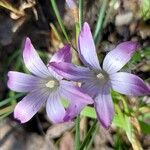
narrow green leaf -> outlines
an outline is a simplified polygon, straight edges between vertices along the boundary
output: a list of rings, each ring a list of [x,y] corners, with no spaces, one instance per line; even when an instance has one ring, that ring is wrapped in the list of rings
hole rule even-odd
[[[79,19],[80,31],[82,29],[83,23],[83,8],[84,2],[83,4],[84,0],[79,0]]]
[[[96,29],[94,35],[94,39],[96,46],[98,44],[100,40],[102,35],[101,36],[102,32],[101,34],[103,27],[104,20],[106,9],[108,4],[108,0],[104,0],[102,4],[102,7],[100,8],[98,20],[96,25]]]
[[[9,112],[8,112],[2,115],[0,115],[0,120],[4,119],[6,117],[12,113],[12,111],[11,111]]]
[[[142,121],[139,121],[141,128],[142,132],[145,134],[150,134],[150,125]]]
[[[75,139],[75,150],[79,150],[80,144],[80,116],[78,115],[76,119],[76,123],[75,126],[76,130]]]
[[[20,94],[17,94],[14,96],[1,101],[0,103],[0,107],[1,107],[9,103],[13,100],[18,98],[24,95],[23,93],[18,93]]]
[[[50,0],[51,3],[56,16],[59,24],[64,35],[67,41],[67,42],[71,43],[67,34],[65,27],[63,23],[63,21],[60,15],[56,2],[56,0]]]
[[[93,124],[89,130],[83,142],[80,147],[80,150],[83,150],[86,145],[91,137],[93,133],[96,129],[97,123],[97,119],[95,119]]]

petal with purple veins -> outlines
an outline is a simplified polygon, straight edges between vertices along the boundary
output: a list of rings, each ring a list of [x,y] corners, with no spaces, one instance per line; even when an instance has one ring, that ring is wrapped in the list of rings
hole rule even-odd
[[[16,106],[14,110],[14,117],[22,123],[24,123],[30,120],[39,110],[45,103],[48,98],[49,94],[49,92],[45,89],[41,90],[37,90],[33,91],[23,98]]]
[[[32,44],[30,39],[28,38],[27,37],[25,44],[25,46],[23,52],[23,56],[25,64],[29,71],[35,75],[42,78],[46,78],[50,75],[49,71],[43,62],[40,58],[38,54],[34,48]]]
[[[86,105],[85,103],[77,103],[71,102],[69,106],[66,110],[66,114],[64,118],[64,121],[71,121],[78,115],[79,115],[82,110]]]
[[[129,42],[124,42],[120,44],[113,50],[108,53],[104,59],[103,65],[103,69],[108,73],[111,74],[116,72],[120,70],[131,58],[134,53],[138,48],[138,46],[137,42],[127,41]]]
[[[108,85],[104,87],[100,90],[100,92],[95,99],[95,103],[94,104],[96,109],[97,115],[99,120],[103,126],[104,127],[107,129],[109,128],[112,122],[114,115],[114,108],[112,99],[109,87]]]
[[[150,88],[147,86],[146,85],[142,79],[135,75],[128,73],[123,72],[120,72],[110,75],[110,78],[112,86],[113,89],[123,94],[134,96],[140,96],[150,94]]]
[[[46,106],[46,111],[49,118],[53,123],[59,123],[63,122],[63,118],[64,118],[66,112],[64,107],[60,100],[60,96],[59,93],[55,92],[56,93],[51,93],[48,99]]]
[[[85,22],[83,26],[83,28],[79,36],[78,44],[79,46],[79,55],[84,64],[89,67],[95,70],[101,70],[101,69],[98,59],[95,46],[91,31],[89,26],[88,23]]]
[[[63,77],[69,80],[76,81],[83,81],[92,77],[93,77],[93,72],[88,69],[89,68],[81,67],[68,63],[62,62],[60,63],[52,62],[50,63],[49,64],[49,68],[53,69],[56,72]]]
[[[83,90],[79,87],[74,85],[73,82],[70,82],[62,80],[60,84],[61,88],[61,92],[60,92],[62,97],[69,100],[70,102],[73,101],[76,103],[80,103],[91,104],[94,102],[92,98],[87,94],[83,93]]]
[[[12,71],[9,71],[8,74],[8,82],[7,84],[10,89],[14,91],[21,92],[29,92],[34,89],[39,87],[40,85],[41,79],[32,75],[29,75],[24,73]]]
[[[71,62],[72,56],[71,50],[71,46],[68,44],[66,45],[55,53],[51,59],[50,62]]]

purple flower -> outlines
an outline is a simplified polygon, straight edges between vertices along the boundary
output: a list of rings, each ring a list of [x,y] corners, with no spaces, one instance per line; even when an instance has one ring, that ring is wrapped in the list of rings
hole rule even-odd
[[[48,116],[53,123],[56,123],[63,122],[66,115],[66,111],[61,101],[62,98],[69,100],[70,104],[69,109],[68,107],[69,110],[72,104],[73,103],[79,105],[79,103],[88,104],[94,102],[88,94],[84,94],[78,86],[76,86],[71,82],[63,80],[63,78],[59,75],[49,68],[46,67],[40,58],[38,54],[32,45],[32,44],[29,38],[26,39],[25,47],[23,53],[23,57],[25,64],[28,69],[33,75],[31,75],[19,72],[12,71],[8,72],[8,76],[9,78],[8,82],[8,86],[11,90],[19,92],[28,92],[27,96],[24,97],[16,106],[14,112],[14,117],[19,120],[22,124],[30,120],[45,103],[46,103],[46,109]],[[70,45],[66,45],[66,46],[58,51],[52,58],[50,62],[71,62],[71,50]]]
[[[150,94],[150,89],[145,85],[143,80],[138,77],[138,76],[124,72],[118,72],[130,59],[138,47],[137,43],[129,41],[128,42],[124,42],[120,44],[113,50],[108,53],[104,59],[102,69],[99,63],[93,39],[90,28],[88,23],[84,23],[83,28],[79,36],[79,50],[78,50],[80,58],[86,67],[79,67],[75,65],[66,62],[60,63],[53,63],[55,62],[50,63],[51,68],[64,77],[64,78],[75,81],[79,81],[83,83],[82,86],[83,90],[94,98],[94,103],[96,110],[98,118],[104,127],[107,128],[111,125],[114,114],[114,108],[112,99],[111,94],[111,89],[127,95],[138,96],[148,94]],[[83,107],[80,103],[78,111]]]

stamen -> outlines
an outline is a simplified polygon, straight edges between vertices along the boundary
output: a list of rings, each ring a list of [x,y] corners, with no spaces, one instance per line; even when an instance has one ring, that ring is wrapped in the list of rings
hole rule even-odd
[[[97,74],[97,78],[100,79],[105,79],[105,77],[102,73],[98,73],[100,74]]]

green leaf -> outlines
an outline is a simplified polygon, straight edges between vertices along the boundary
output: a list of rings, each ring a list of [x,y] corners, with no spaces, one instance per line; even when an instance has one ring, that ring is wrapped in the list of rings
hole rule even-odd
[[[150,134],[150,125],[142,121],[139,121],[141,128],[142,132],[145,134]]]
[[[108,0],[104,0],[102,4],[102,6],[99,11],[99,15],[98,20],[97,22],[95,31],[94,35],[94,39],[96,46],[98,44],[101,39],[103,26],[105,15],[106,9],[108,5],[109,1]]]
[[[130,121],[130,118],[129,117],[125,115],[125,122],[124,123],[125,131],[130,142],[132,141],[132,125]]]
[[[64,35],[67,41],[67,42],[71,43],[67,34],[64,24],[58,9],[56,2],[56,0],[50,0],[51,3],[56,16],[59,24]]]
[[[115,103],[115,107],[116,113],[113,120],[113,123],[117,126],[125,130],[125,120],[124,115],[121,110],[119,106],[116,104]]]
[[[145,21],[150,19],[150,0],[142,0],[141,3],[142,3],[141,8],[141,12],[142,16]]]
[[[81,111],[81,115],[92,118],[95,118],[93,119],[97,118],[97,117],[96,113],[95,108],[88,106],[87,106]]]
[[[25,94],[20,93],[18,94],[16,94],[16,95],[1,101],[0,103],[0,107],[1,107],[9,103],[15,99],[16,99],[24,95]]]

